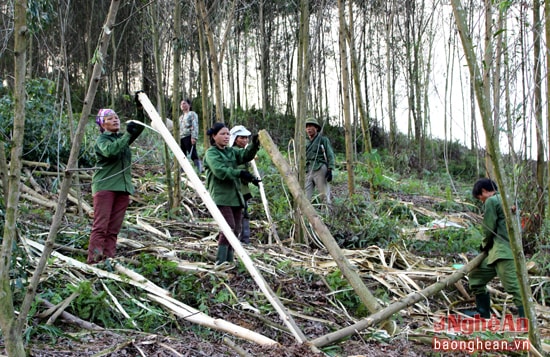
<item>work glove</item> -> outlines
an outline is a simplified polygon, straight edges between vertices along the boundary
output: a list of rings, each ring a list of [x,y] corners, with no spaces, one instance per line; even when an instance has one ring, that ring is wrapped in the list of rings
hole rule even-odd
[[[136,105],[136,109],[139,110],[143,110],[143,106],[139,99],[138,94],[141,93],[146,93],[142,90],[140,90],[135,92],[134,100]]]
[[[134,140],[140,135],[144,128],[144,126],[136,123],[134,122],[129,122],[128,124],[127,122],[126,131],[128,132],[132,138]]]
[[[326,173],[325,176],[325,177],[327,181],[327,182],[331,182],[333,177],[332,174],[332,169],[329,168]]]
[[[255,147],[260,147],[260,145],[259,134],[254,134],[252,137],[252,142]]]
[[[484,252],[489,253],[489,252],[493,246],[494,241],[491,239],[484,247],[483,242],[480,246],[480,251]]]
[[[249,172],[245,170],[241,170],[239,177],[246,183],[251,183],[255,185],[255,186],[259,186],[260,179],[255,177]]]

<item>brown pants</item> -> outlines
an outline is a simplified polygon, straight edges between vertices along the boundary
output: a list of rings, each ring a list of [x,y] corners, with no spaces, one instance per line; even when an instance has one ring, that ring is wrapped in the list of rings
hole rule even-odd
[[[218,206],[218,207],[224,218],[236,236],[238,236],[242,229],[242,207]],[[220,232],[218,238],[219,236],[218,243],[220,245],[230,245],[230,244],[223,232]]]
[[[126,210],[129,204],[129,195],[127,192],[105,191],[99,191],[93,196],[94,216],[92,230],[89,242],[87,263],[92,264],[96,263],[107,257],[115,257],[117,237],[122,225]]]

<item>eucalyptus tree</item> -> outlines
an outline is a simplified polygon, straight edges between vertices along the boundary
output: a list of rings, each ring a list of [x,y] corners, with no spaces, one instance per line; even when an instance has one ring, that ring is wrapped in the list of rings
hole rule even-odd
[[[348,190],[350,197],[355,193],[355,185],[352,165],[354,160],[354,151],[352,148],[352,143],[353,139],[351,130],[350,95],[350,77],[348,63],[348,50],[346,38],[350,38],[348,28],[345,17],[345,5],[344,0],[338,0],[339,36],[340,59],[341,81],[341,92],[343,100],[343,107],[346,156],[348,179]],[[351,22],[349,27],[353,27],[355,23]]]
[[[546,44],[545,49],[546,53],[550,52],[550,1],[544,1],[544,9],[546,15],[544,19],[545,33]],[[550,143],[550,91],[547,91],[545,100],[546,104],[546,117],[547,137],[546,139],[547,143]],[[550,160],[547,160],[547,181],[545,193],[545,198],[548,202],[550,200],[549,196],[550,182]],[[547,72],[550,68],[550,56],[546,56],[546,66]],[[550,220],[550,209],[546,209],[546,215],[542,217],[546,220]],[[550,75],[546,75],[546,87],[550,89]],[[546,147],[546,152],[550,151],[550,147]]]
[[[177,120],[179,113],[179,89],[181,86],[181,78],[180,74],[182,70],[181,66],[182,52],[182,46],[183,38],[181,24],[182,23],[181,8],[181,1],[177,0],[175,2],[173,14],[174,43],[172,46],[172,101],[171,99],[172,106],[173,130],[172,134],[178,142],[180,138],[179,120]],[[173,209],[177,208],[181,201],[181,179],[179,165],[175,162],[176,168],[172,174],[174,183],[173,187],[174,193],[172,196],[169,192],[169,197],[173,196],[170,206]]]
[[[26,101],[25,86],[28,38],[29,34],[26,17],[27,13],[27,0],[15,0],[14,5],[14,46],[13,50],[14,58],[14,94],[15,106],[13,132],[11,140],[12,145],[8,177],[8,186],[4,186],[4,190],[7,190],[7,198],[0,264],[0,326],[6,347],[9,356],[21,357],[25,355],[22,333],[27,313],[16,315],[12,292],[10,272],[12,261],[12,246],[16,240],[19,193],[19,188],[22,166],[21,160],[25,125],[25,105]],[[3,144],[0,149],[4,150]]]
[[[540,15],[540,0],[533,0],[533,36],[534,64],[534,108],[537,154],[536,180],[537,184],[537,188],[536,192],[537,198],[537,211],[538,217],[544,217],[546,204],[545,199],[545,192],[547,189],[545,178],[547,174],[545,159],[545,148],[543,128],[542,73],[542,55],[541,51],[542,25]]]
[[[195,0],[195,6],[200,19],[199,23],[202,27],[202,32],[208,45],[209,57],[211,65],[212,82],[214,97],[216,105],[216,117],[218,121],[224,122],[224,117],[223,110],[224,104],[222,82],[222,70],[224,57],[228,42],[228,37],[231,31],[237,0],[233,0],[231,3],[221,2],[216,2],[217,5],[224,5],[226,6],[208,7],[205,0]],[[225,25],[225,29],[222,31],[221,24]]]
[[[305,0],[301,0],[300,3],[298,41],[298,48],[296,82],[296,123],[294,137],[296,155],[297,171],[300,185],[303,189],[305,185],[305,139],[304,132],[306,115],[308,115],[309,78],[310,58],[310,41],[309,37],[310,27],[309,1]],[[299,209],[295,202],[295,214],[294,216],[296,229],[294,238],[296,242],[302,242],[303,240],[301,215]]]
[[[164,68],[164,59],[163,55],[164,49],[169,47],[169,39],[172,32],[171,28],[167,28],[168,22],[159,20],[167,17],[172,12],[168,6],[148,6],[147,10],[151,36],[152,38],[155,80],[156,86],[157,109],[162,119],[166,117],[164,98],[167,97],[168,89],[162,84],[166,82],[165,75],[169,70]],[[167,205],[171,210],[179,206],[179,196],[174,197],[173,193],[174,189],[172,181],[171,169],[172,165],[168,146],[164,143],[164,160],[167,184],[167,197],[168,203]],[[179,167],[175,171],[179,176]],[[173,117],[174,121],[177,121],[177,117]],[[177,137],[179,138],[179,132]]]

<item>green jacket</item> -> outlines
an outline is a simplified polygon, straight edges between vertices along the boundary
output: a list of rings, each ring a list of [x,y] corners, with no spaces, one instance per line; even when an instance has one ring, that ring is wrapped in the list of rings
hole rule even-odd
[[[250,144],[244,149],[232,147],[226,147],[222,150],[215,146],[212,146],[206,151],[204,159],[204,165],[206,173],[206,186],[214,202],[219,206],[244,207],[245,203],[241,191],[241,186],[240,173],[242,169],[238,166],[252,160],[260,148]]]
[[[92,180],[92,194],[102,190],[126,192],[133,195],[134,189],[131,179],[131,151],[129,146],[131,143],[131,136],[127,133],[114,133],[105,131],[97,139],[95,145],[95,151],[97,158],[97,165],[101,168],[94,173]]]
[[[335,169],[335,158],[334,153],[328,138],[318,133],[313,140],[307,140],[306,147],[306,169],[307,171],[311,170],[316,171],[320,169],[324,163],[330,169]]]
[[[493,245],[488,254],[488,264],[491,264],[500,259],[513,259],[513,255],[511,250],[510,243],[507,231],[504,213],[500,195],[498,192],[486,200],[484,204],[483,230],[484,234],[482,245],[484,247],[492,243]]]

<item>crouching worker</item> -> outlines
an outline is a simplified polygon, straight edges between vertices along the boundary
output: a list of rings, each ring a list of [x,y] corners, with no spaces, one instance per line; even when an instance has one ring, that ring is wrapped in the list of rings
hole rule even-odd
[[[224,123],[218,122],[207,132],[212,146],[206,151],[204,158],[204,164],[206,175],[206,186],[213,200],[236,236],[242,231],[242,213],[245,206],[245,201],[241,192],[241,180],[258,185],[259,180],[246,170],[239,169],[239,165],[250,161],[254,158],[260,147],[259,139],[257,134],[252,137],[252,143],[245,148],[238,148],[229,146],[230,132]],[[216,264],[221,264],[225,262],[232,262],[234,258],[234,251],[224,234],[220,232],[218,237],[218,247]]]
[[[484,318],[490,318],[491,313],[490,306],[490,296],[485,287],[495,276],[499,277],[506,292],[513,296],[513,301],[518,309],[518,314],[521,318],[525,316],[513,255],[510,245],[501,198],[496,184],[492,179],[482,178],[475,183],[472,192],[473,197],[483,202],[483,239],[481,250],[487,252],[487,256],[478,267],[471,271],[469,275],[469,288],[475,296],[477,313]]]
[[[92,187],[94,216],[91,234],[89,241],[87,263],[94,264],[108,258],[114,258],[117,240],[129,202],[129,196],[135,191],[131,181],[131,171],[132,157],[130,146],[137,138],[145,128],[141,125],[133,122],[128,123],[124,134],[120,134],[120,119],[113,109],[101,109],[96,117],[96,122],[99,126],[101,133],[95,144],[95,151],[97,158],[97,166],[101,168],[93,174]],[[136,103],[138,104],[137,119],[143,122],[144,117],[143,109],[136,97]]]

